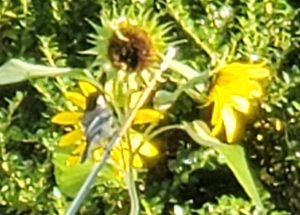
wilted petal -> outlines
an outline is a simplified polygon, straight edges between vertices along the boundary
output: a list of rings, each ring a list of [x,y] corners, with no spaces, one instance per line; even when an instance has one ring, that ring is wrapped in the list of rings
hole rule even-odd
[[[86,99],[82,94],[75,92],[66,92],[65,95],[66,99],[70,101],[75,105],[79,107],[84,110],[86,107]]]
[[[240,96],[238,96],[233,95],[229,98],[231,98],[232,104],[233,107],[240,112],[245,114],[249,113],[250,107],[250,103],[248,99]]]
[[[136,115],[133,121],[133,124],[145,124],[150,123],[157,122],[163,118],[163,114],[160,112],[156,110],[152,109],[141,109],[139,110],[138,110]]]
[[[93,84],[86,81],[81,81],[78,83],[81,90],[84,96],[87,97],[91,94],[96,92],[98,91],[97,87],[93,85]]]
[[[75,143],[76,141],[80,140],[83,136],[83,134],[82,129],[76,129],[62,136],[60,140],[58,145],[62,147],[67,146],[68,146]]]
[[[52,123],[54,123],[62,125],[68,125],[77,124],[80,120],[83,114],[82,112],[62,112],[60,113],[55,115],[51,120]]]
[[[237,126],[236,114],[235,114],[233,109],[232,109],[230,105],[225,105],[222,110],[222,117],[225,129],[227,141],[230,143],[232,143],[234,140],[236,130]]]

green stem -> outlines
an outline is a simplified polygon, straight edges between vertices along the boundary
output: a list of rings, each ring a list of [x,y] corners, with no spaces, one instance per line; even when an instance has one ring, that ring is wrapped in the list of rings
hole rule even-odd
[[[169,130],[176,129],[184,129],[182,125],[180,124],[176,124],[174,125],[170,125],[162,127],[156,130],[147,136],[147,140],[151,141],[149,140],[151,140],[158,135]]]
[[[131,202],[130,200],[130,202],[131,208],[130,206],[130,211],[129,215],[138,215],[139,213],[139,202],[137,193],[135,184],[134,183],[132,171],[132,167],[130,167],[128,172],[125,173],[125,182],[128,188],[128,190]]]

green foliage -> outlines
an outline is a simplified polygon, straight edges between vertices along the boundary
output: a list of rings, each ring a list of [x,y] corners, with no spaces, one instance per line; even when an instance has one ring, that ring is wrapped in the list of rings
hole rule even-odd
[[[135,184],[140,207],[140,214],[253,214],[257,213],[278,215],[295,214],[300,210],[300,165],[299,161],[300,147],[300,113],[299,85],[300,71],[300,24],[299,3],[295,0],[256,1],[252,0],[229,1],[188,0],[148,1],[138,3],[141,8],[164,14],[158,18],[160,27],[167,23],[171,30],[167,36],[177,45],[177,53],[164,77],[167,81],[159,86],[149,104],[167,113],[167,117],[160,123],[149,128],[148,136],[152,137],[160,152],[160,157],[153,161],[149,160],[147,171],[139,171],[137,179],[128,188],[114,177],[114,173],[108,165],[101,173],[77,214],[129,214],[132,194],[128,192]],[[64,164],[68,149],[61,151],[57,149],[57,143],[63,134],[62,128],[51,123],[50,119],[55,113],[70,108],[61,94],[67,90],[76,88],[76,79],[97,79],[106,69],[95,67],[95,57],[82,54],[86,50],[93,48],[89,36],[97,34],[90,23],[102,26],[101,12],[119,12],[134,1],[60,0],[43,1],[37,0],[1,0],[0,5],[0,163],[0,214],[64,214],[92,166],[91,162],[68,169]],[[214,68],[221,63],[236,61],[266,61],[274,74],[266,85],[266,95],[259,112],[248,126],[241,146],[232,146],[237,151],[229,151],[230,146],[218,150],[213,138],[207,134],[204,128],[196,132],[188,127],[189,123],[200,120],[209,124],[211,107],[205,103]],[[258,212],[256,206],[264,205],[264,210]],[[257,189],[253,183],[261,184]],[[143,127],[138,127],[142,131],[148,130]]]

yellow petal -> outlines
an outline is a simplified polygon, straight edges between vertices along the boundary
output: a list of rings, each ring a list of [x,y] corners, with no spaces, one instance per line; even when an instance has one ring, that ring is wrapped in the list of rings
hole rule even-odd
[[[107,81],[104,86],[104,90],[108,96],[106,98],[108,101],[109,103],[111,99],[114,100],[115,96],[114,92],[115,92],[114,88],[115,89],[114,85],[115,83],[113,79],[111,79]]]
[[[237,122],[236,115],[230,105],[225,105],[222,110],[222,117],[224,124],[226,135],[227,140],[230,144],[231,143],[235,140],[234,139],[237,126]]]
[[[256,79],[262,79],[270,76],[270,70],[264,67],[265,63],[254,64],[252,63],[241,63],[235,62],[224,66],[224,67],[219,70],[223,73],[230,74],[232,74],[230,75],[236,74],[240,76],[245,76],[246,74],[249,78]]]
[[[81,90],[84,96],[87,97],[91,94],[94,93],[98,91],[97,87],[92,84],[92,83],[85,81],[81,81],[78,83]]]
[[[141,147],[139,151],[140,154],[147,157],[153,157],[157,155],[158,155],[158,151],[150,142],[146,141],[142,143],[143,145]]]
[[[66,92],[65,95],[66,99],[70,101],[75,105],[79,107],[84,110],[86,107],[86,96],[85,98],[82,94],[75,92]]]
[[[157,122],[163,118],[163,114],[160,112],[156,110],[150,109],[141,109],[139,110],[138,110],[136,115],[133,121],[133,124],[145,124],[150,123]]]
[[[129,108],[131,109],[135,107],[136,105],[136,104],[140,98],[140,97],[142,93],[143,92],[140,91],[132,93],[130,97]]]
[[[219,95],[217,91],[214,92],[216,93],[211,94],[212,100],[214,101],[214,105],[213,107],[211,121],[212,125],[213,125],[217,124],[220,119],[221,119],[221,115],[222,105],[223,105],[219,98]]]
[[[129,135],[131,147],[134,152],[139,146],[140,146],[144,139],[144,136],[142,134],[135,131],[131,129]],[[129,149],[128,148],[128,146],[126,147],[124,147],[125,145],[124,143],[121,147]],[[126,143],[127,146],[128,144]]]
[[[77,124],[80,120],[83,114],[82,112],[62,112],[60,113],[55,115],[51,120],[52,123],[54,123],[62,125],[68,125]]]
[[[102,160],[103,154],[103,148],[100,147],[94,150],[93,151],[92,153],[93,161],[98,162]]]
[[[221,133],[223,126],[223,121],[220,117],[219,120],[215,123],[214,127],[211,132],[211,135],[215,137],[216,137]]]
[[[72,151],[72,155],[81,155],[84,151],[86,147],[86,142],[83,142],[79,144],[75,149],[75,150]]]
[[[112,153],[111,156],[113,163],[112,163],[116,168],[120,169],[124,169],[128,168],[129,160],[129,151],[125,149],[117,148],[115,148]]]
[[[129,135],[130,137],[130,141],[133,152],[139,147],[140,147],[138,153],[139,153],[144,156],[151,157],[156,156],[158,153],[158,151],[150,142],[146,141],[143,135],[133,130],[131,130]]]
[[[262,67],[262,65],[260,64],[255,67],[250,68],[247,70],[248,74],[251,79],[263,79],[269,77],[271,74],[270,70],[266,68]]]
[[[246,114],[249,113],[250,107],[250,103],[248,99],[240,96],[233,95],[231,96],[230,96],[232,103],[232,105],[234,108],[235,109],[242,113]]]
[[[246,71],[246,70],[250,67],[248,66],[252,64],[244,64],[236,62],[235,62],[223,66],[219,71],[222,76],[228,75],[229,76],[246,76],[248,75]]]
[[[69,167],[73,166],[78,163],[79,163],[81,158],[80,157],[80,156],[75,155],[71,155],[67,158],[66,162],[66,166]]]
[[[124,170],[129,168],[130,154],[131,153],[127,150],[122,150],[118,157],[118,161],[117,163],[120,169],[120,167]],[[133,159],[132,162],[132,166],[136,168],[140,168],[144,165],[143,164],[141,157],[137,154],[135,154]]]
[[[68,146],[75,143],[77,141],[82,139],[83,135],[82,129],[76,129],[62,136],[60,140],[58,145],[62,147]]]
[[[134,166],[132,167],[138,168],[142,168],[143,167],[143,163],[141,157],[140,156],[136,154],[133,159],[132,165]]]

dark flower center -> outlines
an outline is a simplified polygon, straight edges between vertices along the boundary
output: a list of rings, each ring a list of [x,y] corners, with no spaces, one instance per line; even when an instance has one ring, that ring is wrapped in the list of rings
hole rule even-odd
[[[154,59],[154,48],[150,39],[148,35],[145,31],[133,26],[130,26],[125,28],[120,29],[119,32],[121,34],[122,38],[116,33],[112,36],[109,43],[108,52],[108,56],[111,61],[115,67],[122,69],[126,71],[140,71],[147,68],[153,63]]]

